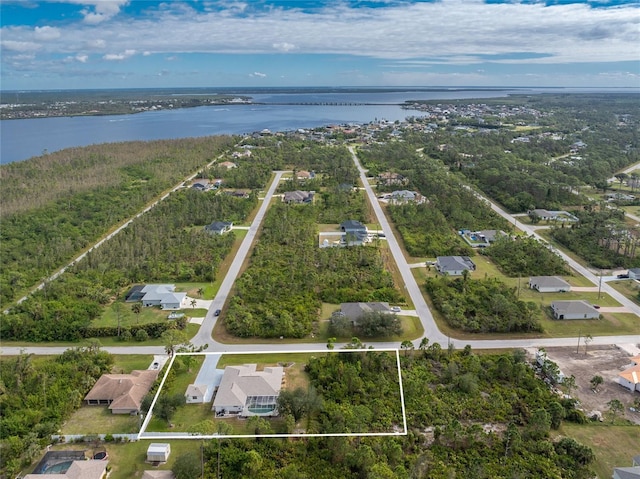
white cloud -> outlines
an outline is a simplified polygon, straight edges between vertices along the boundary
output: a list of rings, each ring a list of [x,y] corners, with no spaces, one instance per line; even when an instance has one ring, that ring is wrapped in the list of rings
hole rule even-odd
[[[84,54],[77,54],[75,58],[78,62],[82,63],[86,63],[88,60],[88,55]]]
[[[41,47],[38,43],[23,41],[7,40],[3,40],[0,44],[1,44],[2,48],[10,51],[21,52],[29,52],[37,50]]]
[[[104,60],[110,61],[114,61],[123,60],[128,58],[132,56],[136,53],[136,51],[131,49],[128,49],[121,53],[117,53],[105,54],[103,57]]]
[[[62,0],[68,3],[80,4],[88,7],[82,10],[84,17],[84,22],[93,25],[98,24],[111,19],[119,13],[121,8],[129,3],[129,0]]]
[[[58,28],[47,26],[41,27],[35,27],[34,32],[34,36],[36,40],[47,41],[53,40],[59,38],[61,35],[60,31]]]
[[[284,52],[289,52],[296,49],[296,46],[293,44],[285,42],[281,43],[274,43],[273,46],[275,49]]]
[[[264,73],[258,72],[254,72],[248,75],[251,77],[255,77],[264,78],[268,76]]]

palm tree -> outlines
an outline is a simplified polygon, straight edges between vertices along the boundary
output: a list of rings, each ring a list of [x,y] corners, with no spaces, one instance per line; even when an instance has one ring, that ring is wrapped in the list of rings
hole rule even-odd
[[[139,323],[139,316],[142,309],[142,304],[138,302],[135,302],[131,307],[132,312],[135,314],[136,314],[137,319],[137,323]]]
[[[197,301],[196,299],[192,299],[190,303],[193,308],[195,309],[196,305],[197,305]]]
[[[200,287],[197,291],[198,296],[202,297],[204,293],[204,288]]]

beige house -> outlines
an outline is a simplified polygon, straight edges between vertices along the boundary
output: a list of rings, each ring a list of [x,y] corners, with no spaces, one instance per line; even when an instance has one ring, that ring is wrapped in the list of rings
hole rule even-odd
[[[150,389],[158,375],[159,370],[135,370],[128,374],[105,374],[100,377],[91,390],[84,398],[87,405],[108,405],[113,414],[134,414],[138,413],[143,399]]]
[[[186,403],[188,404],[205,403],[205,398],[209,390],[209,386],[205,384],[190,384],[187,388],[185,393]]]
[[[636,391],[640,391],[640,355],[631,358],[632,365],[620,373],[618,375],[618,382],[619,384],[633,392]]]
[[[213,407],[217,417],[231,415],[245,417],[257,415],[262,416],[277,416],[276,402],[281,390],[284,374],[284,367],[265,367],[263,371],[257,371],[257,364],[247,364],[239,366],[226,366],[224,373],[213,403]]]

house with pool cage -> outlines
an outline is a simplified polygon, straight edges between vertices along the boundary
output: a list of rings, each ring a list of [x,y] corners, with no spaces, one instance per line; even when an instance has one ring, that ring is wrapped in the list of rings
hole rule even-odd
[[[278,416],[276,402],[283,385],[284,377],[284,367],[265,367],[260,372],[255,364],[246,364],[239,366],[227,366],[225,370],[213,402],[213,408],[216,417]]]

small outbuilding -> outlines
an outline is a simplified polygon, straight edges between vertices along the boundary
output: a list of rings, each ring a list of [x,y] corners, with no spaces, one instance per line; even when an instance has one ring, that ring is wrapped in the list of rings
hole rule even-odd
[[[147,450],[147,462],[167,462],[170,454],[171,450],[170,444],[166,443],[151,443]]]
[[[204,403],[206,397],[209,390],[209,386],[205,384],[190,384],[187,388],[185,395],[186,401],[187,404],[191,404]]]

